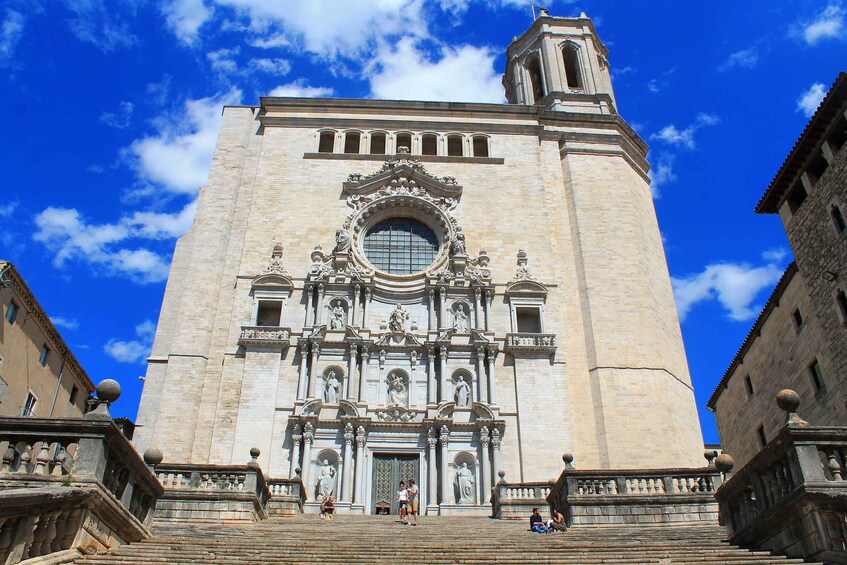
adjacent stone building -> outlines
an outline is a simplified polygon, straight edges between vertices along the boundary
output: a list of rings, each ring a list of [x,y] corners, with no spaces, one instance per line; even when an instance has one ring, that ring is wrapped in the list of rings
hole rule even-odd
[[[0,322],[0,416],[76,417],[85,414],[87,398],[96,388],[69,348],[20,274],[12,263],[0,260],[0,302],[3,318]]]
[[[646,144],[617,113],[606,51],[589,18],[552,18],[545,13],[508,47],[504,84],[509,105],[263,97],[257,107],[226,107],[207,185],[201,189],[194,225],[177,243],[141,401],[136,438],[140,451],[158,444],[169,462],[240,464],[251,445],[261,448],[260,466],[272,478],[302,475],[310,502],[331,493],[340,511],[372,513],[380,506],[392,507],[398,480],[416,478],[421,486],[421,507],[430,513],[488,513],[488,495],[501,470],[510,481],[546,481],[560,474],[562,452],[573,452],[581,469],[702,466],[703,443],[647,173]]]
[[[843,425],[847,418],[847,220],[847,98],[847,73],[841,73],[802,133],[757,206],[756,213],[779,214],[785,228],[795,259],[786,271],[708,403],[708,407],[715,412],[723,449],[734,457],[738,468],[750,459],[785,424],[783,415],[773,410],[773,398],[780,389],[789,388],[798,392],[802,400],[803,418],[816,425]]]

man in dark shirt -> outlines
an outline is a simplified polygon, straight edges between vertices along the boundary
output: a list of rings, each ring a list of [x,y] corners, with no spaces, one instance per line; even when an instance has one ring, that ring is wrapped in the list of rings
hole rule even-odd
[[[530,530],[537,533],[548,533],[549,530],[544,524],[543,518],[541,516],[538,507],[532,509],[532,514],[530,518]]]

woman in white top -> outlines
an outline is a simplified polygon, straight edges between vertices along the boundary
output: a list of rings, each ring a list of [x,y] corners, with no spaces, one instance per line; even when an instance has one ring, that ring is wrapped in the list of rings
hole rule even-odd
[[[399,488],[396,494],[396,499],[398,502],[398,509],[401,519],[401,524],[407,525],[407,518],[406,513],[408,502],[408,492],[405,485],[404,481],[399,482]]]

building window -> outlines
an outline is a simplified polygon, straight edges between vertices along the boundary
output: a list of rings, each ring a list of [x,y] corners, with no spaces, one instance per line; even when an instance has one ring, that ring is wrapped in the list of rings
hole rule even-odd
[[[830,145],[831,149],[833,153],[838,153],[847,141],[847,118],[841,116],[827,141]]]
[[[26,398],[25,402],[21,410],[21,416],[27,417],[36,415],[36,406],[38,402],[37,398],[32,391],[29,391]]]
[[[19,307],[14,301],[10,301],[6,311],[5,319],[11,324],[14,324],[19,310]]]
[[[844,232],[847,227],[847,223],[845,223],[845,219],[839,206],[832,204],[830,211],[830,215],[834,226],[836,231],[839,235]]]
[[[526,67],[529,80],[530,94],[532,98],[529,102],[534,104],[538,104],[544,96],[541,71],[539,62],[537,57],[531,57],[527,62]]]
[[[396,137],[396,149],[395,153],[400,153],[400,149],[404,146],[407,150],[411,154],[412,138],[411,134],[407,133],[399,133]]]
[[[424,134],[421,139],[421,151],[422,155],[437,155],[438,151],[437,146],[437,136],[434,134]]]
[[[46,366],[48,359],[50,351],[49,347],[45,343],[40,351],[39,362],[42,366]]]
[[[786,199],[789,205],[789,209],[793,214],[797,211],[807,197],[807,193],[804,186],[799,180],[792,189],[788,192]]]
[[[579,56],[577,46],[570,44],[566,44],[562,50],[567,86],[571,89],[581,89],[582,87],[579,64]]]
[[[516,328],[518,333],[541,333],[542,329],[540,311],[539,307],[516,307],[515,314]]]
[[[258,303],[256,321],[256,326],[264,326],[279,327],[281,318],[282,305],[282,301],[260,300]]]
[[[461,135],[448,135],[447,152],[448,156],[463,156],[463,139]]]
[[[765,433],[764,428],[761,424],[756,431],[757,436],[760,447],[765,447],[767,444],[767,439]]]
[[[73,385],[69,396],[69,401],[68,401],[70,405],[75,405],[78,396],[79,390],[79,388],[75,385]]]
[[[489,157],[488,137],[483,136],[474,136],[473,141],[473,155],[476,157]]]
[[[322,153],[332,153],[334,150],[335,132],[331,131],[325,131],[320,133],[319,144],[318,152]]]
[[[8,385],[6,381],[0,377],[0,402],[2,402],[2,400],[8,388]]]
[[[822,372],[819,364],[817,360],[814,360],[810,366],[809,364],[808,371],[811,379],[816,392],[821,390],[824,386],[824,382]]]
[[[439,244],[435,233],[428,227],[417,220],[406,218],[392,218],[378,223],[367,232],[364,239],[364,253],[373,266],[382,271],[392,274],[404,275],[421,272],[433,262],[439,250]]]
[[[377,154],[381,155],[386,153],[386,134],[381,132],[372,133],[370,139],[370,154]]]
[[[346,132],[345,137],[344,154],[357,154],[360,152],[361,136],[360,132]]]
[[[839,290],[836,296],[836,303],[841,320],[842,325],[847,325],[847,295],[843,290]]]
[[[802,313],[798,307],[793,310],[791,314],[792,319],[795,329],[799,331],[802,326],[804,321]]]
[[[745,384],[748,396],[752,396],[754,393],[754,389],[752,381],[750,376],[749,375],[745,377]]]
[[[825,172],[828,167],[828,163],[819,149],[817,153],[805,171],[813,187]]]

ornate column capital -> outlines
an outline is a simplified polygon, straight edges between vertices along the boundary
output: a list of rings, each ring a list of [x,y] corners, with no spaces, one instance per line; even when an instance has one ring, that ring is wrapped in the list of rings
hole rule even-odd
[[[481,297],[482,289],[478,287],[475,287],[474,289],[474,293],[475,299],[477,302],[480,301]]]
[[[358,346],[355,342],[350,344],[349,352],[351,357],[355,360],[358,354]]]
[[[304,427],[302,436],[304,441],[308,444],[312,444],[314,439],[314,426],[311,422],[307,422]]]
[[[362,357],[363,362],[367,362],[368,361],[370,356],[369,347],[366,345],[362,345],[361,357]]]
[[[480,360],[484,359],[486,349],[485,346],[480,345],[478,346],[477,347],[477,356]]]
[[[491,437],[489,435],[489,429],[487,426],[483,425],[479,430],[480,444],[481,442],[482,447],[487,449],[491,441]]]
[[[500,450],[501,444],[501,434],[500,430],[496,427],[494,427],[491,432],[491,444],[495,450]]]
[[[449,436],[450,434],[449,429],[445,423],[440,428],[439,440],[443,447],[449,445]]]
[[[351,446],[354,439],[354,431],[353,424],[349,422],[345,423],[344,439],[346,446]]]
[[[488,354],[492,362],[493,361],[494,361],[499,351],[498,347],[495,345],[488,345],[487,348]]]
[[[356,430],[356,435],[355,439],[357,447],[360,449],[364,447],[366,440],[366,430],[364,426],[360,425]]]
[[[320,283],[316,286],[318,286],[318,292],[320,296],[324,296],[325,292],[325,287],[323,283]]]
[[[495,291],[492,289],[486,289],[485,292],[485,297],[486,301],[490,304],[492,303],[494,299]]]
[[[372,291],[370,287],[366,286],[364,289],[366,300],[369,301],[371,297]]]
[[[427,432],[427,442],[429,447],[433,449],[437,446],[438,441],[438,437],[437,437],[435,428],[430,427]]]

